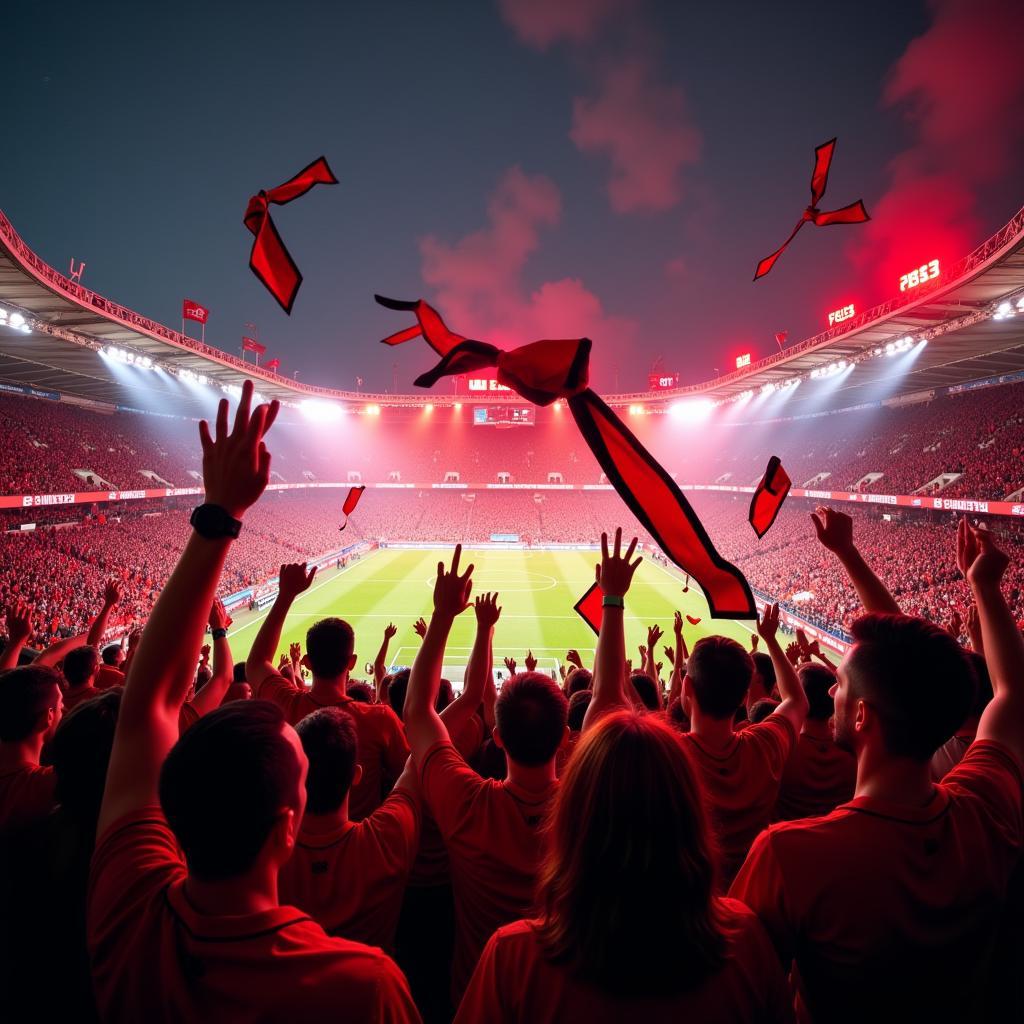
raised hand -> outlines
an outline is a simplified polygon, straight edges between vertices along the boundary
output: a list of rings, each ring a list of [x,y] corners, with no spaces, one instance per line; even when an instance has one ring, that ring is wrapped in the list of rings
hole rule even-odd
[[[658,642],[664,634],[660,627],[657,625],[653,625],[648,628],[648,638],[647,647],[653,655]]]
[[[998,587],[1009,564],[1009,556],[997,546],[992,535],[988,530],[972,527],[965,519],[961,519],[958,528],[957,561],[959,567],[975,590]]]
[[[656,670],[657,678],[660,679],[664,663],[662,662],[657,662],[655,666]]]
[[[393,623],[389,623],[385,628],[384,633],[384,639],[389,641],[398,633],[398,628]]]
[[[251,381],[245,380],[232,429],[228,432],[228,403],[226,398],[219,403],[214,436],[205,420],[200,422],[199,429],[203,452],[202,467],[207,503],[219,506],[235,519],[241,519],[248,508],[256,502],[265,489],[269,480],[271,458],[262,439],[276,418],[279,407],[277,400],[250,411],[254,388]]]
[[[683,630],[683,618],[681,612],[677,610],[674,614],[673,627],[673,632],[676,637],[681,637]]]
[[[121,592],[121,586],[119,581],[115,579],[110,579],[107,583],[104,590],[104,603],[109,606],[116,604],[120,600]]]
[[[537,659],[532,654],[532,650],[528,650],[524,660],[526,671],[531,672],[536,671]]]
[[[289,645],[289,659],[292,663],[296,663],[300,661],[302,656],[301,651],[301,646],[299,642],[294,642]]]
[[[763,614],[757,619],[757,627],[759,635],[768,645],[775,641],[779,625],[779,607],[777,603],[766,605]]]
[[[503,660],[506,668],[510,675],[516,675],[516,661],[512,658],[506,656]]]
[[[437,575],[434,588],[433,599],[435,612],[453,618],[462,613],[469,605],[469,599],[472,587],[472,572],[474,567],[472,563],[467,567],[465,574],[459,575],[459,566],[462,549],[460,543],[455,549],[450,570],[446,571],[443,562],[438,563]]]
[[[666,658],[669,664],[674,665],[674,650],[671,648],[666,646],[663,649]]]
[[[426,636],[427,625],[423,617],[420,617],[413,625],[414,630],[421,639]]]
[[[492,628],[500,618],[501,607],[497,605],[498,593],[487,592],[476,597],[474,604],[474,609],[478,626],[485,628]]]
[[[785,653],[787,658],[794,666],[798,665],[801,659],[801,653],[799,645],[795,642],[790,642],[787,646]]]
[[[291,563],[281,565],[279,576],[279,590],[282,596],[293,599],[308,589],[316,575],[316,566],[307,571],[307,563]]]
[[[756,653],[760,637],[756,634],[751,634],[750,640],[751,644],[751,653]]]
[[[856,549],[853,540],[853,521],[849,515],[825,506],[819,506],[811,516],[818,540],[827,549],[840,556],[847,554]]]
[[[959,609],[954,607],[951,616],[949,630],[950,634],[955,638],[959,638],[963,630],[963,618]]]
[[[977,653],[984,654],[984,646],[982,637],[980,617],[976,603],[973,602],[968,606],[966,618],[966,629],[972,650]]]
[[[584,667],[578,650],[574,649],[570,649],[566,654],[566,661],[578,668],[582,668]]]
[[[200,650],[200,662],[205,665],[209,660],[211,652],[211,648],[209,644],[203,644]]]
[[[232,623],[232,620],[220,599],[217,599],[212,603],[208,621],[211,629],[228,629]]]
[[[34,626],[33,619],[33,609],[28,603],[18,600],[7,608],[6,612],[7,634],[10,643],[21,645],[32,635]]]
[[[613,553],[609,554],[607,533],[602,533],[601,544],[602,559],[600,564],[596,566],[596,580],[604,595],[622,597],[628,592],[634,573],[643,560],[641,556],[631,563],[630,561],[638,543],[636,536],[632,539],[624,555],[621,552],[622,529],[616,528]]]

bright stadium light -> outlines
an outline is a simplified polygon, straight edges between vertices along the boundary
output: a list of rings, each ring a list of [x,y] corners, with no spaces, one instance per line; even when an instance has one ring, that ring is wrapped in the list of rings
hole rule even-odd
[[[1011,318],[1016,314],[1012,303],[1008,301],[1001,301],[998,306],[992,319],[999,320]]]
[[[343,409],[335,403],[314,399],[305,399],[299,402],[299,410],[304,417],[312,422],[323,423],[336,422],[343,417]]]
[[[25,319],[23,315],[17,312],[13,312],[8,315],[8,323],[12,328],[19,329],[25,325]]]
[[[714,403],[707,399],[692,399],[673,402],[668,409],[669,415],[673,418],[686,423],[693,423],[702,421],[710,415],[714,407]]]
[[[760,390],[760,395],[768,395],[773,393],[776,389],[776,385],[770,382],[763,385]]]

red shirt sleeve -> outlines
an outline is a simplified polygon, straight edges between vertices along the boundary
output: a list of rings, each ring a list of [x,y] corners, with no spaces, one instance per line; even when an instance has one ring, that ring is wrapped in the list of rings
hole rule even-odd
[[[757,915],[767,932],[784,967],[788,966],[794,954],[798,927],[786,899],[786,887],[781,867],[772,848],[772,829],[762,832],[755,841],[729,890],[729,897],[741,901]]]
[[[393,790],[381,806],[363,822],[372,829],[380,848],[390,860],[395,873],[406,874],[410,871],[418,850],[421,819],[419,801],[414,794],[403,788]]]
[[[1013,849],[1019,849],[1024,841],[1024,826],[1022,822],[1022,778],[1020,768],[1012,753],[994,740],[978,740],[971,744],[960,763],[947,774],[940,785],[956,801],[969,800],[979,807],[989,826],[989,831],[995,841]]]
[[[274,672],[261,682],[255,689],[254,697],[272,701],[280,706],[287,713],[290,709],[292,699],[299,690],[291,681]]]
[[[468,766],[451,742],[447,741],[436,744],[427,751],[420,769],[420,777],[425,799],[442,834],[447,839],[457,833],[470,815],[473,801],[486,784],[482,778]]]
[[[781,715],[771,714],[763,722],[751,725],[739,734],[743,742],[755,744],[767,763],[769,773],[777,780],[781,779],[786,763],[796,742],[796,734],[793,726],[789,719]]]
[[[98,840],[92,857],[87,902],[87,937],[95,972],[99,975],[108,975],[117,968],[138,919],[153,912],[153,902],[157,895],[187,872],[176,840],[159,806],[152,806],[131,812],[109,826]]]

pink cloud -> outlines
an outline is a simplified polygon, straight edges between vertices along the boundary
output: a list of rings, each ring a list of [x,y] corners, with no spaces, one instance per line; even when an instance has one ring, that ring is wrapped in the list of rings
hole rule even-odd
[[[1019,57],[1019,40],[1024,34],[1024,6],[1016,0],[936,0],[932,25],[910,44],[891,69],[883,94],[883,105],[901,108],[917,139],[890,163],[890,183],[882,197],[868,204],[873,220],[858,232],[848,248],[854,263],[873,272],[884,291],[893,292],[901,274],[935,257],[947,265],[967,253],[978,243],[983,228],[975,211],[980,190],[1014,170],[1024,136],[1024,64]]]
[[[421,240],[422,274],[447,322],[456,331],[507,347],[543,338],[589,336],[607,352],[624,351],[637,335],[635,322],[607,313],[600,299],[578,279],[569,277],[546,282],[530,290],[522,279],[530,256],[538,249],[542,230],[559,224],[561,213],[561,197],[556,185],[544,176],[529,176],[516,166],[505,173],[488,202],[487,225],[450,244],[432,235]]]
[[[582,152],[607,154],[611,164],[611,177],[608,184],[610,203],[615,212],[660,211],[673,207],[682,197],[681,171],[699,160],[702,146],[702,135],[690,119],[684,94],[680,88],[655,83],[651,64],[646,60],[634,59],[610,68],[604,75],[597,95],[591,98],[579,97],[574,101],[571,139]]]
[[[610,15],[623,5],[622,0],[499,0],[499,8],[503,17],[525,44],[542,51],[555,42],[564,41],[579,44],[589,40]]]

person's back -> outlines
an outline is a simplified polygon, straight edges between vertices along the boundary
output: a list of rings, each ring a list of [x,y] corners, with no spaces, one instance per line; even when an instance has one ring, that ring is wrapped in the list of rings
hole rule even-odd
[[[733,717],[745,699],[753,671],[752,657],[736,642],[720,636],[705,637],[694,646],[684,677],[684,702],[691,719],[691,730],[680,738],[699,767],[721,852],[723,884],[727,886],[759,832],[768,824],[777,799],[783,770],[797,736],[793,720],[782,705],[761,723],[734,730]]]
[[[549,850],[539,885],[540,918],[521,920],[498,929],[485,948],[456,1017],[458,1024],[493,1021],[545,1024],[698,1021],[725,1022],[790,1020],[792,1013],[784,976],[764,929],[753,913],[736,901],[714,895],[716,867],[697,774],[672,728],[651,717],[625,711],[607,715],[584,733],[564,776],[552,814]]]
[[[824,815],[853,797],[856,779],[856,761],[852,754],[835,743],[830,723],[835,708],[829,691],[835,683],[835,674],[825,666],[812,663],[800,666],[798,675],[808,697],[809,705],[808,716],[784,769],[774,816],[778,820],[793,820]]]
[[[307,806],[294,852],[279,876],[279,898],[308,912],[327,932],[392,951],[405,888],[417,849],[420,815],[420,805],[414,768],[410,765],[384,803],[360,823],[348,819],[348,798],[353,781],[361,771],[357,761],[357,739],[351,715],[339,708],[324,708],[307,717],[296,727],[310,763],[306,781]]]

